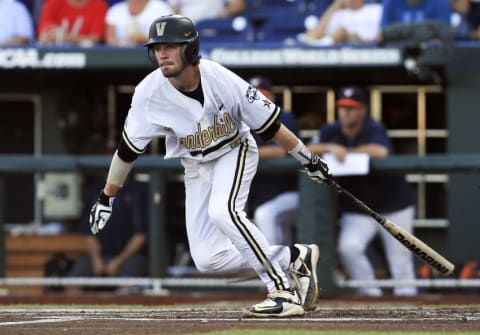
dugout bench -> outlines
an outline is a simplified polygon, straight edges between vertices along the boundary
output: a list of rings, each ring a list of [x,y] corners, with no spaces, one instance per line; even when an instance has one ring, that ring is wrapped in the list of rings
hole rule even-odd
[[[72,233],[62,233],[57,235],[36,235],[26,234],[5,236],[5,267],[4,272],[6,277],[28,277],[37,278],[45,276],[45,264],[56,255],[61,254],[70,260],[74,260],[80,255],[86,251],[86,242],[84,234]],[[42,287],[38,286],[10,287],[4,287],[11,292],[34,293],[38,293],[42,292]]]

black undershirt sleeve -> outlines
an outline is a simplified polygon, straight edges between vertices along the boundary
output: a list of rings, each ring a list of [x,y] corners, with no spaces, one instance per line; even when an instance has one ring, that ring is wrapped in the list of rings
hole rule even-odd
[[[260,134],[258,135],[263,139],[261,140],[267,141],[271,140],[275,135],[279,129],[281,125],[280,118],[278,118],[270,127]]]
[[[140,155],[135,152],[127,145],[122,137],[120,140],[117,150],[119,158],[120,158],[124,161],[129,163],[135,161],[138,157]]]

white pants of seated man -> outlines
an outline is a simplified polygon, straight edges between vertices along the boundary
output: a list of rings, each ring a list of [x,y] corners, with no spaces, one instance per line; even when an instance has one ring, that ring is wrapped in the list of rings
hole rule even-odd
[[[294,237],[292,234],[296,220],[296,212],[298,205],[298,192],[294,191],[282,193],[270,200],[257,207],[254,213],[254,222],[263,233],[270,244],[275,245],[291,245],[294,241]]]
[[[366,254],[367,247],[374,237],[379,233],[382,241],[386,257],[391,275],[394,280],[415,280],[414,262],[412,253],[400,243],[378,224],[374,219],[367,215],[356,213],[349,213],[347,212],[342,214],[340,221],[340,229],[338,245],[338,250],[345,269],[353,280],[375,280],[375,276],[373,267]],[[394,222],[409,232],[413,231],[414,208],[411,206],[404,209],[391,213],[382,215]],[[416,287],[399,286],[394,288],[393,293],[398,296],[408,296],[417,295]],[[382,290],[377,287],[357,288],[357,294],[371,296],[382,296]]]

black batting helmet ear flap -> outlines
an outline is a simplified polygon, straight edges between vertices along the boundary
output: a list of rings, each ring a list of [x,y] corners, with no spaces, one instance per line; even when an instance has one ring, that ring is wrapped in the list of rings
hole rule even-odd
[[[148,56],[150,60],[151,63],[156,67],[160,66],[159,65],[156,59],[154,50],[153,46],[149,46],[148,49]]]
[[[198,64],[201,57],[198,52],[198,43],[188,43],[183,45],[182,44],[181,55],[183,60],[188,63],[193,65],[197,65]],[[148,46],[148,57],[150,61],[154,66],[158,67],[159,65],[155,56],[154,46],[150,46],[149,48]]]
[[[197,65],[198,64],[201,57],[199,54],[199,40],[197,36],[196,38],[188,42],[182,46],[182,50],[181,51],[183,59],[188,63],[193,65]]]

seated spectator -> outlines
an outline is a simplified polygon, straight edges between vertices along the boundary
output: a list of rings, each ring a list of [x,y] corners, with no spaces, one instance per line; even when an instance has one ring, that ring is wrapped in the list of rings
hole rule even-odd
[[[296,210],[298,205],[297,179],[296,175],[287,176],[279,174],[259,174],[254,179],[252,183],[249,201],[249,205],[253,210],[253,221],[264,234],[268,242],[274,245],[291,245],[295,242]],[[252,131],[258,146],[259,158],[263,160],[283,157],[287,156],[287,152],[272,140],[264,141],[259,135]],[[262,76],[256,76],[249,79],[249,83],[260,91],[269,99],[274,103],[276,99],[272,89],[272,84],[268,79]],[[282,109],[280,116],[280,121],[298,137],[299,132],[299,128],[296,120],[293,114]]]
[[[194,22],[198,22],[207,19],[231,17],[243,13],[246,9],[246,5],[245,0],[201,0],[203,1],[195,0],[168,0],[175,13],[188,17]]]
[[[428,20],[434,20],[439,21],[448,26],[450,25],[451,11],[449,0],[383,0],[383,12],[381,20],[381,27],[385,27],[392,24],[421,22]]]
[[[39,44],[58,45],[64,45],[69,44],[83,46],[92,46],[102,42],[105,34],[105,17],[108,6],[104,0],[46,0],[42,8],[38,26]]]
[[[453,38],[453,31],[451,28],[451,10],[449,0],[384,0],[383,5],[383,12],[381,20],[381,28],[382,30],[377,39],[377,43],[382,43],[397,40],[404,40],[408,42],[423,41],[434,41]]]
[[[33,21],[31,16],[24,4],[16,0],[0,0],[0,46],[11,46],[24,45],[33,42],[34,36]]]
[[[98,235],[93,236],[90,231],[89,220],[89,214],[90,204],[94,202],[103,186],[101,183],[95,183],[86,189],[84,201],[85,209],[82,224],[82,231],[85,235],[87,240],[87,253],[77,259],[68,274],[69,277],[88,277],[92,276],[103,277],[141,277],[147,275],[147,259],[146,250],[148,225],[147,224],[147,185],[131,178],[119,193],[114,204],[115,210],[110,219],[112,223],[104,228]],[[79,289],[71,288],[70,293]]]
[[[322,46],[327,46],[336,43],[373,43],[378,34],[382,10],[382,5],[375,3],[371,3],[365,4],[364,0],[335,0],[327,9],[322,16],[315,27],[298,36],[299,40],[308,44]]]
[[[458,16],[453,16],[452,25],[457,26],[460,31],[456,31],[456,39],[463,39],[480,40],[480,0],[450,0],[452,9]]]
[[[164,15],[173,14],[172,8],[164,2],[159,0],[125,0],[115,4],[108,9],[106,16],[106,31],[105,42],[109,45],[125,46],[142,45],[148,41],[148,36],[150,24],[157,18]]]

